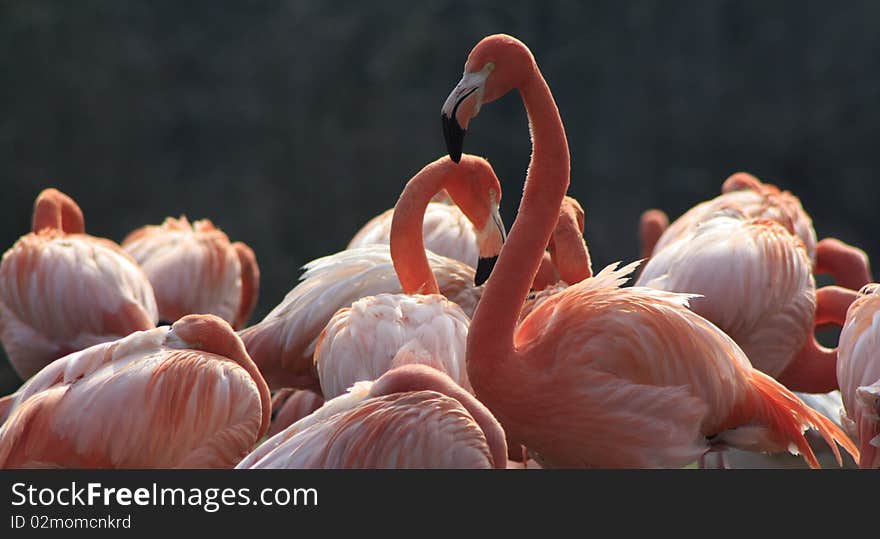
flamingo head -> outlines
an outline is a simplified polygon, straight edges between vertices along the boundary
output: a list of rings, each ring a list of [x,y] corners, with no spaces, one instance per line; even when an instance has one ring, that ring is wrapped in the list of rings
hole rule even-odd
[[[537,69],[533,55],[523,43],[512,36],[501,34],[496,34],[482,39],[472,50],[465,65],[463,77],[447,98],[441,110],[443,129],[449,154],[453,161],[460,162],[464,136],[470,120],[478,114],[482,104],[494,101],[514,88],[520,88]]]
[[[483,158],[471,155],[464,155],[458,165],[453,165],[453,173],[446,182],[446,190],[450,197],[475,227],[479,252],[479,259],[474,284],[479,285],[486,281],[506,239],[506,229],[500,214],[501,186],[496,174],[488,161]]]
[[[72,198],[55,188],[47,188],[40,192],[35,202],[32,225],[32,231],[36,233],[46,229],[60,230],[68,234],[80,234],[85,232],[83,214],[80,208]]]

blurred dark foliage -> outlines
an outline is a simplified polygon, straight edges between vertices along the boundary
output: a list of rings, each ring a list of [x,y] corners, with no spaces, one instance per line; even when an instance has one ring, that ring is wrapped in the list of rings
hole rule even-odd
[[[5,249],[28,230],[33,200],[42,188],[54,185],[72,196],[83,207],[88,232],[120,241],[130,230],[173,214],[212,219],[234,239],[253,246],[263,273],[257,322],[295,285],[302,263],[343,248],[353,233],[372,216],[393,205],[404,183],[424,164],[444,154],[438,109],[460,77],[468,51],[483,36],[499,32],[514,34],[530,46],[555,95],[567,129],[572,154],[571,194],[581,201],[587,213],[586,235],[597,267],[638,256],[637,223],[641,210],[662,207],[674,218],[695,203],[718,195],[721,182],[733,171],[746,170],[797,194],[813,217],[819,237],[836,236],[878,255],[880,240],[874,231],[880,91],[880,3],[776,2],[545,1],[535,2],[438,1],[414,8],[410,2],[236,1],[141,2],[24,0],[0,3],[0,180],[2,184],[0,244]],[[530,152],[526,118],[516,94],[485,108],[472,126],[464,149],[490,158],[505,187],[503,210],[508,226],[512,225]],[[0,389],[4,394],[18,384],[1,357]]]

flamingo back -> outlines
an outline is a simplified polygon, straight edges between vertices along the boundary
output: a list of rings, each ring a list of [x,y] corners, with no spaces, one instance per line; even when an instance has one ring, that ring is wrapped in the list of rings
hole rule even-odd
[[[0,337],[16,372],[26,380],[48,363],[69,353],[100,343],[120,338],[132,332],[152,328],[159,321],[154,292],[145,274],[132,258],[111,241],[82,234],[68,234],[55,230],[45,230],[23,236],[4,254],[0,268]]]
[[[742,183],[726,181],[724,192],[716,198],[697,204],[672,223],[661,236],[652,253],[658,253],[668,245],[686,235],[689,230],[721,211],[732,209],[741,213],[748,219],[765,219],[775,221],[801,239],[812,265],[815,261],[817,237],[810,217],[804,210],[798,198],[787,191],[782,191],[770,184],[764,184],[752,177],[753,182]]]
[[[467,410],[455,399],[434,391],[420,391],[397,393],[369,398],[370,383],[364,382],[356,386],[353,392],[328,401],[323,408],[273,437],[255,450],[239,464],[238,468],[492,468],[492,459],[485,436]]]
[[[242,304],[242,266],[238,254],[225,233],[218,229],[208,220],[198,220],[191,224],[184,216],[179,219],[168,217],[161,226],[148,225],[133,232],[123,241],[122,246],[143,268],[153,286],[156,296],[160,319],[171,322],[191,313],[213,314],[231,323],[235,322]]]
[[[168,326],[132,334],[115,342],[100,344],[62,358],[43,369],[17,392],[8,418],[0,430],[0,467],[131,468],[214,468],[231,467],[251,449],[267,427],[267,403],[263,404],[260,387],[265,382],[256,379],[236,360],[205,351],[179,348]]]
[[[645,266],[636,284],[667,291],[700,294],[690,302],[691,309],[712,322],[733,338],[757,368],[773,376],[778,376],[794,359],[812,334],[816,300],[815,280],[812,274],[812,266],[800,240],[774,221],[747,218],[735,210],[725,210],[704,221],[656,253]]]
[[[439,202],[432,202],[427,205],[423,223],[423,235],[425,248],[432,252],[461,262],[475,268],[480,254],[473,225],[456,205]],[[389,209],[371,220],[353,237],[347,247],[349,249],[375,244],[390,245],[390,233],[393,214],[393,209]]]
[[[376,379],[385,372],[399,365],[414,363],[429,365],[446,374],[465,389],[472,392],[466,373],[465,354],[468,327],[471,321],[458,306],[440,295],[381,294],[360,299],[349,308],[342,309],[335,314],[322,333],[317,345],[314,356],[323,394],[327,399],[340,395],[355,382]]]

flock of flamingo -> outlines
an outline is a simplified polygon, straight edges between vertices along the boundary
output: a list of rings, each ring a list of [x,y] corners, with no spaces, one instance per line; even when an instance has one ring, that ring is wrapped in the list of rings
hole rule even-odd
[[[395,206],[367,223],[344,250],[308,263],[298,283],[260,323],[247,325],[258,298],[260,273],[254,252],[205,220],[172,219],[134,231],[120,244],[86,234],[82,212],[71,197],[46,188],[35,201],[32,230],[4,253],[0,267],[0,341],[24,385],[0,401],[0,468],[634,468],[737,465],[737,454],[769,459],[798,454],[805,465],[817,468],[823,455],[842,466],[847,453],[860,468],[880,468],[880,285],[873,284],[865,252],[835,239],[817,240],[811,219],[796,197],[743,172],[727,178],[718,197],[698,204],[672,223],[659,209],[644,212],[640,225],[643,260],[609,266],[594,274],[583,235],[585,215],[578,201],[568,196],[570,159],[565,130],[551,91],[527,45],[509,35],[492,35],[478,42],[466,60],[463,76],[441,109],[448,155],[426,165],[405,186]],[[502,187],[487,159],[462,153],[465,132],[483,105],[517,89],[528,114],[533,150],[517,217],[508,235],[499,214]],[[842,327],[837,349],[820,346],[813,331],[831,323]],[[815,274],[829,274],[837,284],[816,289]],[[639,268],[634,286],[622,287]]]

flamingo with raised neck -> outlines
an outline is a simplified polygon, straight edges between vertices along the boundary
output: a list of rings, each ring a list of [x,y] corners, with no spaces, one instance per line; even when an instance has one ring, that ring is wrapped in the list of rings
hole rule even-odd
[[[476,395],[499,420],[512,441],[526,445],[545,465],[560,467],[680,467],[725,444],[750,450],[773,452],[796,448],[813,467],[819,465],[802,432],[814,426],[837,453],[836,441],[854,456],[859,451],[843,432],[771,378],[754,369],[738,346],[715,326],[686,308],[690,296],[640,288],[619,288],[636,264],[617,270],[616,264],[552,297],[534,311],[517,328],[518,316],[553,230],[569,181],[569,150],[558,108],[531,52],[522,42],[508,35],[492,35],[479,42],[468,56],[463,76],[442,107],[444,132],[451,158],[459,159],[466,128],[481,106],[517,88],[529,118],[533,151],[518,216],[476,311],[468,337],[467,368]]]
[[[495,256],[500,250],[506,234],[499,213],[501,186],[492,168],[483,158],[465,155],[458,165],[445,156],[425,166],[406,185],[395,207],[391,229],[390,253],[403,293],[367,296],[340,310],[334,315],[318,339],[314,357],[322,392],[327,400],[341,395],[356,382],[375,379],[393,367],[413,363],[425,364],[434,367],[448,375],[458,384],[470,391],[465,365],[466,337],[470,319],[460,307],[442,295],[425,251],[421,222],[428,204],[434,195],[444,189],[475,227],[482,255]]]

